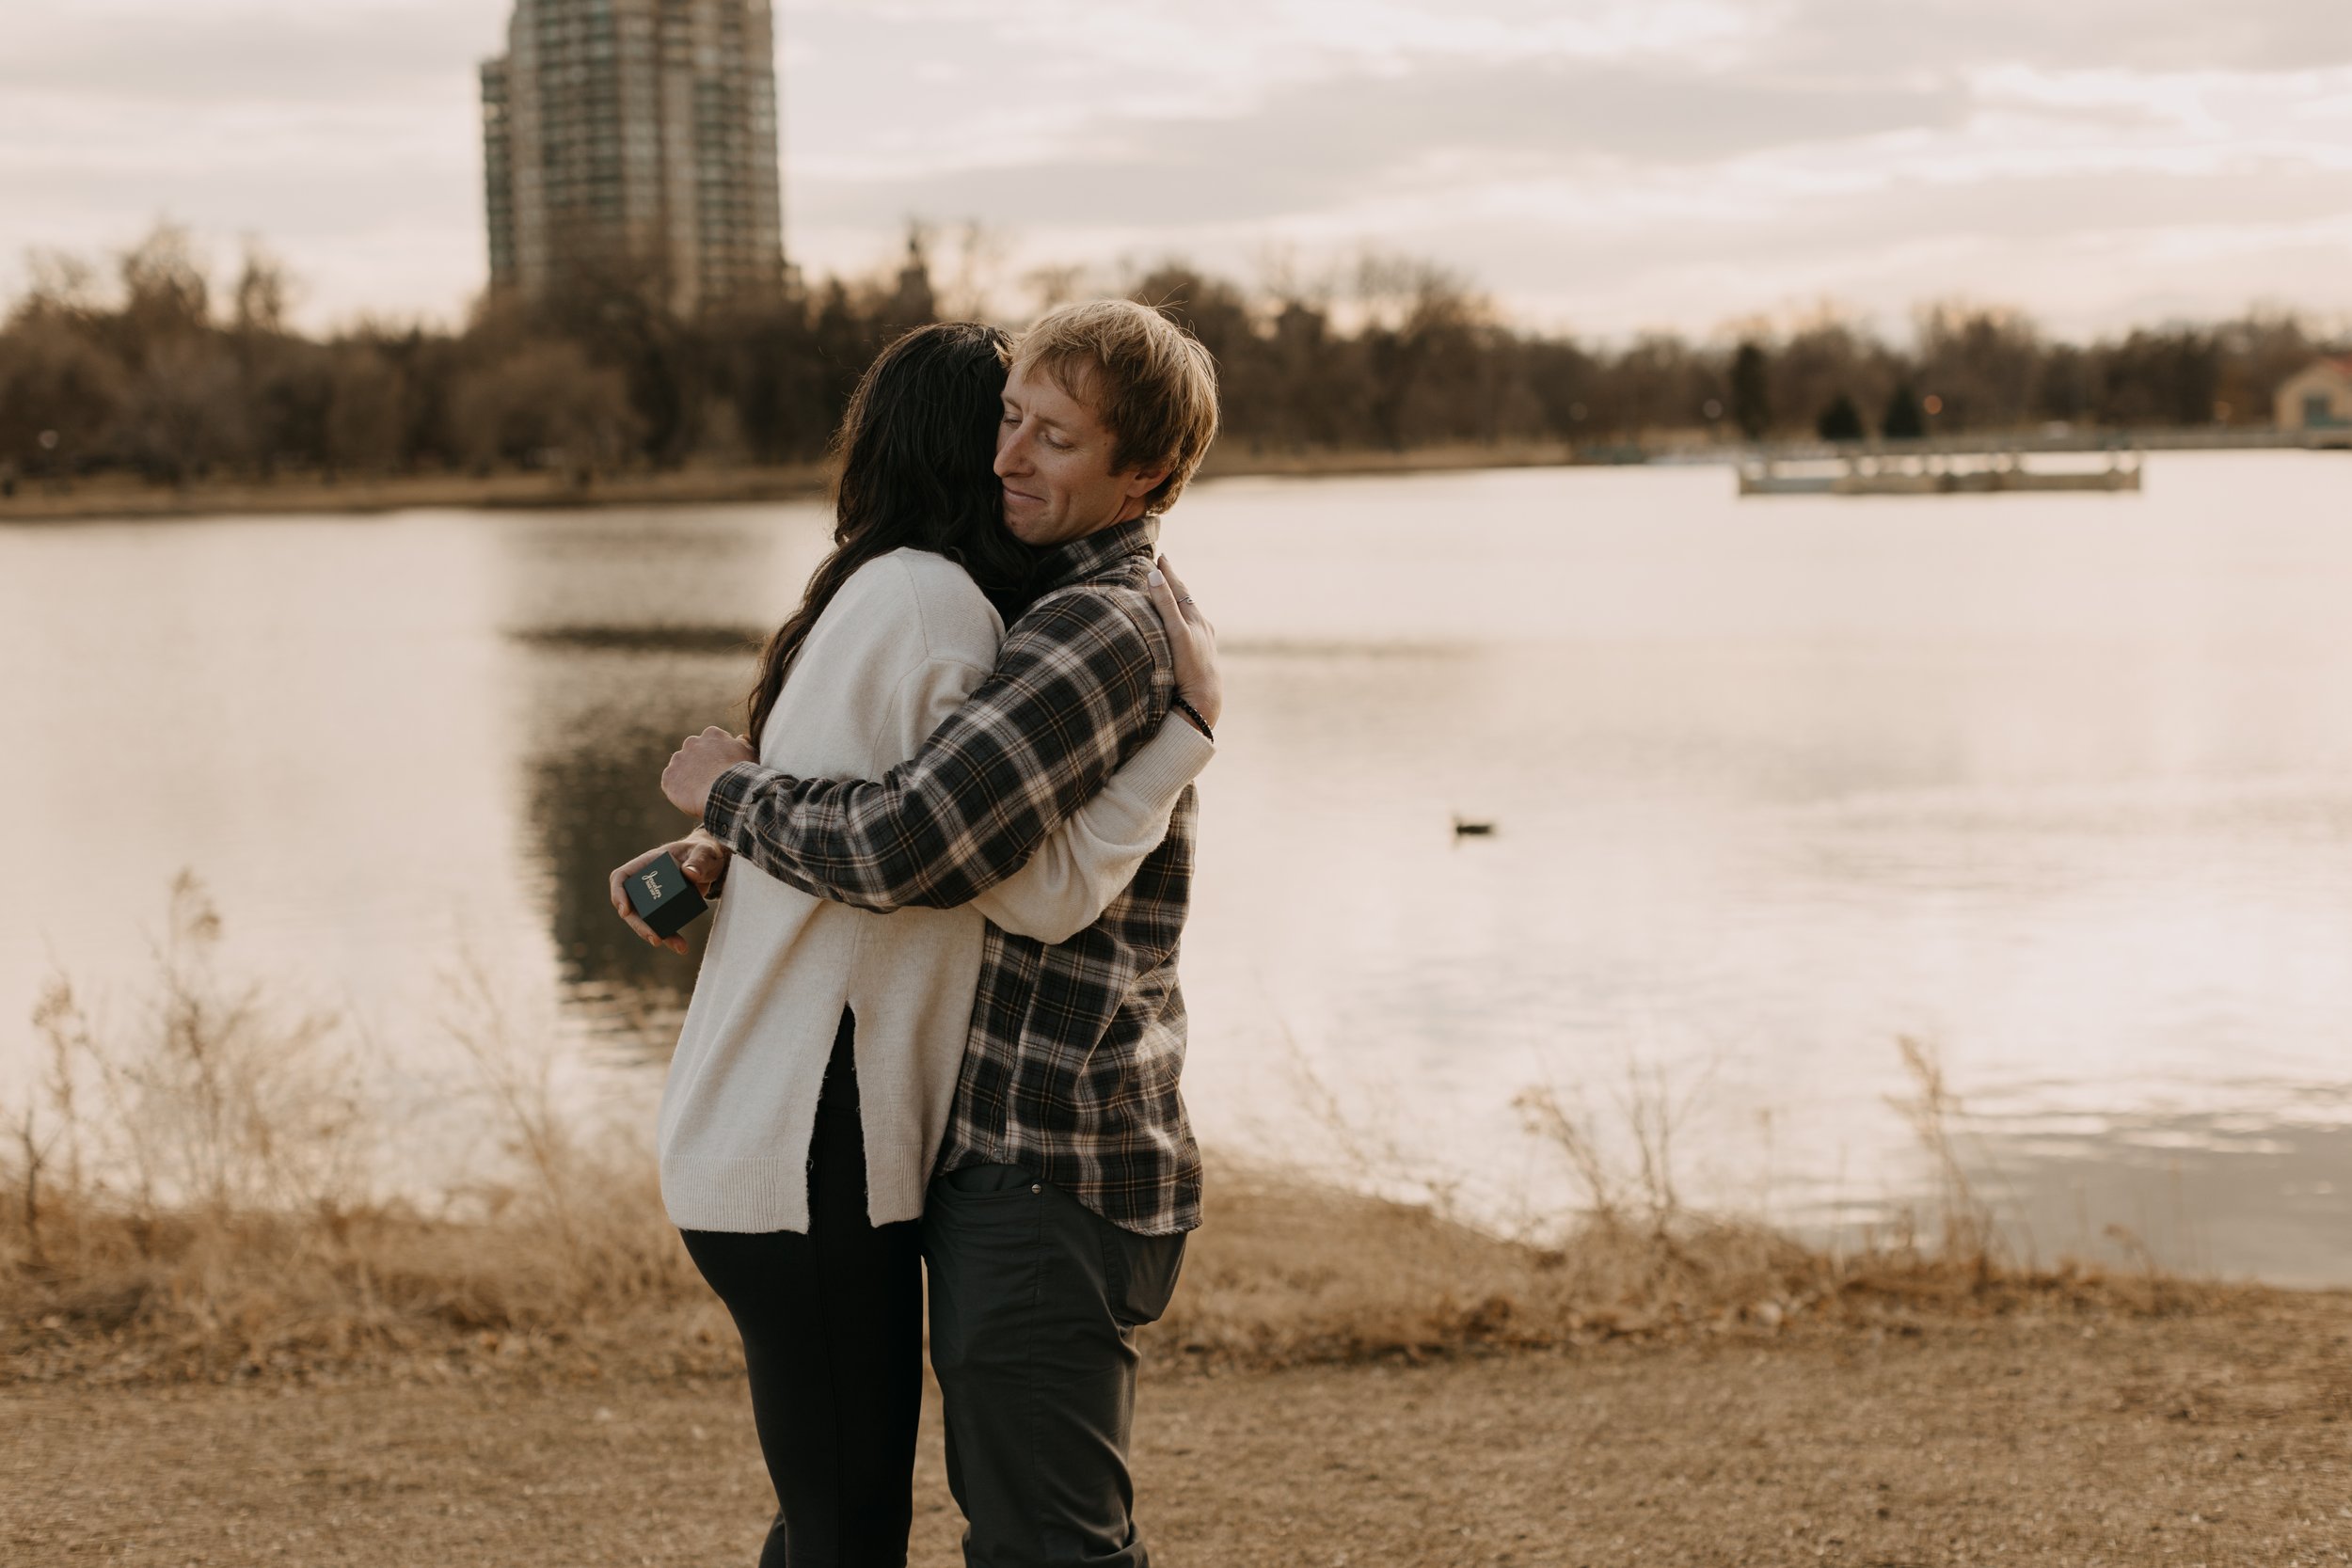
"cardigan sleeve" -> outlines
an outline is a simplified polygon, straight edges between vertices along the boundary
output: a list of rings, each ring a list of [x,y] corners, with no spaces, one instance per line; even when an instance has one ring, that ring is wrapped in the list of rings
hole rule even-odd
[[[1175,805],[1214,755],[1214,744],[1189,723],[1168,721],[1113,772],[1104,786],[1044,836],[1018,871],[977,895],[970,906],[1007,931],[1057,945],[1090,926],[1131,881],[1141,863],[1165,839]],[[928,734],[958,709],[991,672],[961,658],[935,658],[900,687],[898,724],[889,726],[918,736]]]
[[[1115,771],[1105,786],[1051,832],[1016,875],[982,893],[972,905],[1002,929],[1056,945],[1092,925],[1134,879],[1140,864],[1166,838],[1173,808],[1214,753],[1213,742],[1186,721],[1172,719]]]

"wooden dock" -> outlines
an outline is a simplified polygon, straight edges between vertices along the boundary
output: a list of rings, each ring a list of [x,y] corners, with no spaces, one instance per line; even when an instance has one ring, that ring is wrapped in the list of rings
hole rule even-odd
[[[2028,470],[2017,450],[1928,451],[1854,451],[1831,460],[1843,466],[1824,473],[1820,458],[1804,464],[1804,471],[1790,471],[1789,459],[1760,455],[1744,460],[1739,466],[1739,493],[1742,496],[1895,496],[1979,495],[2021,492],[2137,493],[2143,488],[2139,451],[2112,451],[2104,469]]]

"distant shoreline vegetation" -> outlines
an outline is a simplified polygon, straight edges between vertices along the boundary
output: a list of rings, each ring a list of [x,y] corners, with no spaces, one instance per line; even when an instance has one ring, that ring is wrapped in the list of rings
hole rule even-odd
[[[42,253],[0,328],[0,516],[215,510],[231,498],[272,510],[419,504],[542,504],[568,499],[764,499],[822,492],[824,447],[853,382],[879,347],[912,326],[973,309],[938,281],[920,230],[895,273],[789,282],[777,295],[683,319],[654,306],[644,279],[603,277],[540,303],[485,297],[458,332],[365,322],[323,338],[294,332],[285,319],[293,280],[267,253],[250,246],[227,288],[217,287],[184,230],[167,225],[108,263]],[[1613,349],[1515,328],[1464,277],[1431,263],[1372,255],[1342,275],[1250,288],[1171,261],[1129,277],[1124,293],[1168,309],[1216,356],[1227,410],[1215,467],[1226,472],[1306,472],[1505,462],[1609,461],[1658,444],[1942,436],[2043,430],[2265,429],[2276,387],[2320,354],[2345,348],[2291,312],[2142,329],[2083,345],[2051,340],[2013,309],[1945,304],[1922,308],[1908,349],[1833,316],[1699,342],[1659,333]],[[1030,277],[1040,305],[1076,292],[1075,272],[1053,269]]]

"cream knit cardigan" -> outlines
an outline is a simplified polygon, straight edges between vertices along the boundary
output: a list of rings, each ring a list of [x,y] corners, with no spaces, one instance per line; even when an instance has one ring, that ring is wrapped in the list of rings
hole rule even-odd
[[[988,923],[1055,943],[1091,925],[1165,836],[1174,803],[1213,754],[1209,740],[1177,719],[1127,760],[1102,790],[1043,841],[1021,871],[962,908],[870,912],[797,891],[739,855],[733,860],[666,1084],[659,1124],[661,1189],[670,1219],[681,1228],[741,1232],[808,1229],[807,1160],[819,1090],[843,1006],[852,1010],[870,1221],[877,1225],[917,1217],[958,1082]],[[902,548],[862,566],[841,588],[804,641],[761,734],[760,762],[792,776],[876,780],[906,759],[992,671],[1005,631],[1000,618],[962,568],[933,553]]]

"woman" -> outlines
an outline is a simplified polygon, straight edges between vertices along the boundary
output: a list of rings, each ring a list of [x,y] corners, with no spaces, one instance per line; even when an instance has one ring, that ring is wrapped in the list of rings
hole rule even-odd
[[[920,1396],[920,1276],[914,1223],[954,1094],[988,923],[1055,942],[1090,925],[1165,835],[1172,805],[1211,754],[1206,736],[1182,721],[1168,723],[1012,877],[966,908],[873,914],[812,896],[748,864],[732,867],[664,1093],[660,1133],[664,1201],[697,1266],[728,1307],[742,1337],[760,1440],[780,1503],[762,1565],[903,1564],[911,1515],[911,1467]],[[989,326],[946,323],[913,332],[887,348],[857,387],[836,442],[842,462],[834,550],[813,575],[803,605],[767,644],[746,726],[764,765],[802,777],[878,777],[907,757],[990,672],[1007,618],[1023,609],[1028,553],[1002,527],[993,457],[1009,340]],[[714,887],[715,847],[689,839],[665,847]],[[647,855],[612,874],[613,907],[643,935],[621,886]],[[1179,665],[1179,687],[1215,673]]]

